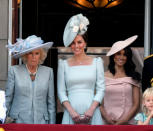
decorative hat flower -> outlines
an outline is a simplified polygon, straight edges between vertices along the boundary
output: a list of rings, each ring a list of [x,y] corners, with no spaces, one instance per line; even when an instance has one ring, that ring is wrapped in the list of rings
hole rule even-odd
[[[75,38],[77,34],[82,35],[87,31],[87,25],[89,25],[89,21],[86,17],[81,14],[77,14],[77,15],[71,17],[68,22],[65,28],[63,38],[64,44],[66,47],[70,45],[71,43]]]
[[[81,14],[80,14],[75,17],[73,17],[70,23],[70,29],[71,27],[73,32],[79,32],[77,33],[81,35],[84,34],[87,30],[87,25],[89,25],[89,22],[87,18]]]
[[[52,46],[53,42],[50,42],[44,43],[42,39],[40,38],[42,37],[38,37],[34,35],[32,35],[28,37],[24,40],[20,38],[18,38],[16,43],[14,44],[13,44],[9,41],[8,40],[8,45],[6,46],[13,55],[13,57],[17,57],[15,58],[19,57],[19,56],[29,52],[35,49],[41,48],[45,48],[48,49]]]

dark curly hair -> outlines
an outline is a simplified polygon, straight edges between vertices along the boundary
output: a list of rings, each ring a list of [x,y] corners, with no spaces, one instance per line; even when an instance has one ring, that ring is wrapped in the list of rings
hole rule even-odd
[[[132,59],[133,53],[132,55],[132,51],[130,47],[127,47],[124,49],[125,53],[126,58],[127,56],[127,61],[124,66],[125,72],[127,76],[131,77],[135,80],[140,81],[141,79],[141,75],[137,72],[135,71],[136,67],[136,66],[133,61]],[[115,67],[114,56],[116,55],[113,55],[109,57],[109,63],[108,68],[110,72],[114,75],[115,75],[116,71],[115,72]]]

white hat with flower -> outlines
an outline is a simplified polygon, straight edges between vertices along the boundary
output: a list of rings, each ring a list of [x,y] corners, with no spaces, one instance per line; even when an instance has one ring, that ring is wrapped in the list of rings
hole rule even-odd
[[[16,43],[15,44],[11,44],[11,42],[8,42],[8,45],[6,46],[9,50],[12,55],[13,58],[17,58],[36,49],[38,49],[42,48],[48,50],[53,44],[53,42],[49,42],[45,43],[44,42],[41,38],[42,37],[37,37],[36,35],[32,35],[30,36],[25,39],[18,38]]]
[[[68,47],[72,42],[78,34],[81,35],[83,35],[87,30],[87,25],[89,25],[89,21],[86,17],[81,14],[77,14],[77,15],[72,16],[67,23],[64,31],[63,40],[65,47]]]

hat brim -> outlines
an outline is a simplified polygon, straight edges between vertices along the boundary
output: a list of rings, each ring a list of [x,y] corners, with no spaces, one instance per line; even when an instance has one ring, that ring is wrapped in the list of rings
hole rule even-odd
[[[42,44],[36,47],[30,48],[25,50],[21,52],[19,52],[15,54],[11,55],[13,56],[11,57],[16,59],[34,50],[42,48],[44,49],[48,49],[51,48],[52,44],[53,46],[53,42],[49,42]]]
[[[63,38],[64,46],[67,47],[71,44],[77,35],[78,34],[78,30],[77,32],[73,32],[72,29],[71,27],[70,29],[70,23],[72,20],[73,16],[72,16],[67,23],[65,28],[64,31]]]
[[[118,52],[125,48],[131,44],[136,40],[138,36],[136,35],[134,36],[133,36],[123,41],[119,41],[114,43],[113,45],[117,44],[115,45],[117,46],[112,46],[112,47],[108,53],[107,52],[106,56],[110,56],[113,55]]]

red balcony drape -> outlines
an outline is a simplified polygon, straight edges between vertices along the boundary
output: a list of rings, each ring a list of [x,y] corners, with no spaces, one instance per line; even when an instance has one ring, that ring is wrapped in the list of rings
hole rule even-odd
[[[69,125],[55,124],[51,125],[53,124],[2,124],[1,126],[0,124],[0,128],[4,128],[5,131],[153,131],[153,126],[151,125],[142,126],[138,125]]]

